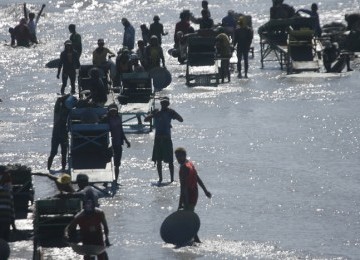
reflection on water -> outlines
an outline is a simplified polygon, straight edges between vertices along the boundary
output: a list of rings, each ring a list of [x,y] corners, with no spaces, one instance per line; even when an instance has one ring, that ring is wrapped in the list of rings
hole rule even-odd
[[[285,77],[276,63],[266,65],[264,69],[260,69],[259,39],[255,32],[255,58],[250,61],[249,80],[238,80],[234,74],[230,83],[214,87],[187,88],[184,83],[185,67],[178,64],[166,51],[172,47],[173,31],[181,9],[187,8],[200,15],[200,3],[195,1],[134,1],[85,1],[49,1],[38,25],[39,45],[28,49],[1,45],[0,72],[0,144],[0,163],[24,163],[36,171],[45,171],[51,136],[54,104],[62,82],[56,78],[56,69],[44,68],[47,62],[58,57],[69,34],[67,25],[74,22],[83,38],[82,64],[89,64],[98,38],[105,38],[106,46],[115,51],[121,48],[123,27],[119,21],[129,6],[132,11],[125,14],[136,28],[138,40],[140,23],[150,23],[154,14],[159,14],[169,35],[163,37],[167,68],[172,72],[173,83],[159,94],[170,96],[172,107],[182,115],[184,123],[173,122],[173,147],[184,146],[209,190],[215,195],[209,201],[201,191],[197,211],[201,219],[200,237],[204,243],[195,247],[175,248],[162,242],[159,233],[163,219],[178,208],[179,181],[165,187],[156,187],[151,184],[158,179],[156,169],[151,159],[154,134],[129,135],[131,149],[124,148],[120,177],[121,186],[114,197],[101,199],[101,206],[106,213],[110,228],[110,240],[113,245],[107,250],[111,259],[160,259],[356,259],[360,253],[358,233],[360,226],[358,215],[359,210],[358,165],[360,122],[358,111],[360,98],[358,64],[354,64],[355,72],[335,77]],[[270,1],[210,1],[211,14],[217,22],[231,9],[252,14],[255,29],[267,20]],[[1,1],[0,24],[2,43],[9,42],[7,33],[8,26],[14,26],[22,15],[22,6],[11,1]],[[342,20],[345,13],[360,7],[358,1],[339,2],[330,0],[320,5],[322,21]],[[54,195],[56,187],[46,179],[35,177],[36,199]],[[27,260],[32,253],[32,241],[12,243],[12,258]],[[78,258],[70,249],[46,249],[47,259],[73,259]],[[311,6],[312,1],[286,1],[299,7]],[[43,2],[33,0],[28,2],[31,9],[36,11]],[[164,181],[170,178],[168,168],[164,165]],[[60,159],[56,156],[53,167],[60,169]],[[31,220],[24,227],[31,229]]]

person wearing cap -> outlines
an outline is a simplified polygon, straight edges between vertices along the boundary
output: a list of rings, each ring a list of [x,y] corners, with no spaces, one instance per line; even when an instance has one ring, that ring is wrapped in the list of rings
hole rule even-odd
[[[242,78],[242,72],[241,74],[242,69],[241,64],[242,59],[244,59],[244,75],[246,79],[248,76],[248,69],[249,67],[248,62],[248,58],[251,45],[253,38],[253,31],[250,27],[246,25],[246,21],[244,16],[240,16],[238,22],[239,27],[235,30],[234,35],[234,39],[233,43],[234,49],[236,46],[237,53],[238,63],[237,61],[238,78]]]
[[[97,43],[98,45],[98,47],[93,51],[92,62],[94,66],[102,68],[108,68],[107,55],[109,54],[110,57],[115,57],[116,55],[106,47],[104,47],[105,45],[104,39],[98,39]]]
[[[158,183],[161,183],[163,179],[162,172],[162,161],[169,164],[170,176],[172,183],[174,181],[173,146],[171,135],[171,127],[172,129],[171,120],[175,119],[180,122],[183,122],[183,118],[174,110],[169,107],[170,103],[168,97],[163,97],[160,99],[161,109],[159,110],[155,110],[151,113],[145,117],[144,121],[148,122],[154,118],[155,133],[155,137],[152,156],[152,161],[154,161],[157,166],[157,169],[159,178]]]
[[[155,15],[153,18],[153,23],[150,24],[150,38],[153,35],[157,36],[160,47],[162,43],[162,36],[164,36],[168,34],[168,32],[164,32],[163,24],[159,23],[160,19],[158,15]]]
[[[98,201],[101,196],[102,198],[104,193],[103,193],[98,190],[92,186],[89,182],[89,178],[87,174],[79,173],[76,177],[76,182],[78,186],[78,188],[76,191],[72,189],[73,190],[63,190],[60,195],[58,193],[57,197],[65,199],[66,198],[78,198],[82,200],[84,204],[86,200],[87,195],[88,197],[90,194],[95,203],[95,206],[98,207],[100,206]]]
[[[118,182],[119,174],[119,167],[121,166],[121,162],[124,142],[126,143],[128,149],[132,146],[125,135],[123,128],[122,119],[120,115],[119,114],[118,108],[116,104],[111,104],[108,108],[108,112],[106,117],[103,120],[109,124],[111,136],[113,153],[113,158],[115,170],[115,184],[119,183]]]
[[[71,40],[74,50],[78,53],[79,59],[82,53],[82,41],[81,36],[76,30],[76,25],[74,24],[70,24],[68,27],[70,33],[70,37],[69,39]]]
[[[60,57],[60,61],[58,67],[57,76],[58,80],[60,77],[60,73],[62,70],[62,81],[61,94],[64,95],[65,93],[65,87],[66,89],[68,78],[70,81],[71,89],[70,93],[75,95],[75,92],[76,70],[80,68],[80,64],[79,57],[78,53],[73,49],[72,42],[68,40],[64,42],[65,50],[61,52]]]
[[[10,228],[12,225],[13,230],[17,230],[15,224],[15,215],[14,202],[12,190],[12,182],[11,177],[8,171],[6,166],[0,166],[0,223],[0,239],[4,239],[5,241],[9,241],[10,232]]]
[[[38,22],[42,13],[44,8],[45,8],[45,4],[43,4],[35,19],[35,13],[30,12],[29,14],[28,14],[26,6],[26,3],[24,3],[24,16],[27,21],[28,19],[28,23],[27,23],[31,36],[31,42],[37,44],[38,42],[36,34],[36,30]]]
[[[61,195],[62,194],[71,193],[75,192],[71,184],[71,177],[70,175],[66,173],[62,173],[58,176],[56,176],[52,174],[47,173],[33,172],[35,173],[31,173],[31,175],[41,176],[43,177],[47,177],[54,182],[57,188]],[[58,196],[60,195],[55,195]]]
[[[122,18],[121,21],[124,27],[123,44],[122,42],[123,47],[127,47],[129,51],[132,51],[134,49],[135,45],[135,30],[134,28],[128,20],[127,18]]]
[[[146,47],[146,52],[145,50],[147,62],[147,69],[150,70],[154,68],[160,67],[160,61],[165,69],[165,60],[162,47],[159,44],[157,36],[153,35],[152,35],[150,40],[150,44]]]
[[[61,149],[61,161],[62,171],[65,171],[66,166],[67,162],[67,154],[69,145],[68,142],[68,132],[67,121],[70,110],[66,105],[66,100],[70,97],[70,93],[61,97],[57,98],[54,108],[54,113],[53,128],[51,142],[51,148],[50,155],[47,161],[47,169],[50,170],[52,166],[53,161],[58,151],[59,145]]]
[[[22,18],[17,26],[14,27],[16,28],[9,28],[9,31],[11,35],[11,45],[14,46],[15,46],[15,42],[17,46],[28,47],[30,46],[31,36],[31,35],[28,25],[27,27],[27,22],[25,18]]]

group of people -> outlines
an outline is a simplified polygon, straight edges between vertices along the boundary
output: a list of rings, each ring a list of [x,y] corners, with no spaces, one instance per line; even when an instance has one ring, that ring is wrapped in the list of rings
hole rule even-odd
[[[13,28],[9,28],[9,32],[11,37],[11,46],[15,46],[15,45],[24,47],[28,47],[32,44],[37,44],[38,42],[36,34],[37,25],[41,15],[45,7],[45,4],[43,4],[40,10],[36,16],[35,17],[35,13],[31,12],[29,13],[25,2],[23,6],[24,17],[20,19],[20,21],[18,25]]]
[[[154,120],[155,130],[155,137],[152,156],[152,161],[156,162],[158,175],[158,184],[161,184],[163,180],[162,167],[163,162],[169,164],[170,178],[170,182],[174,182],[174,154],[180,166],[179,174],[180,186],[179,210],[189,210],[194,211],[198,198],[198,184],[203,189],[206,196],[211,198],[211,194],[207,189],[198,174],[193,164],[186,158],[187,154],[185,148],[177,148],[174,153],[171,135],[171,121],[176,120],[183,123],[183,118],[173,109],[169,108],[170,102],[169,97],[162,97],[160,100],[161,109],[152,111],[145,119],[145,121]],[[99,195],[90,185],[88,177],[84,174],[77,175],[78,191],[74,191],[71,185],[71,177],[65,173],[60,176],[56,177],[50,174],[46,174],[50,179],[54,180],[61,193],[57,197],[63,198],[76,197],[80,197],[83,201],[84,208],[74,219],[68,226],[65,231],[65,237],[71,240],[77,226],[79,226],[83,244],[99,245],[104,247],[110,245],[108,237],[109,231],[104,213],[99,207],[98,201]],[[119,181],[118,180],[122,154],[122,147],[125,142],[129,148],[131,144],[126,137],[122,127],[122,123],[117,106],[115,104],[108,107],[108,114],[103,121],[109,124],[111,134],[115,171],[115,182]],[[59,116],[66,116],[70,109],[66,104],[72,96],[68,95],[59,98],[55,107],[56,115],[55,113],[56,123]],[[53,159],[56,143],[53,139],[52,151],[48,163],[48,168],[50,168]],[[62,151],[62,167],[65,168],[66,158],[65,153]],[[106,251],[98,255],[98,259],[107,259]],[[193,242],[201,242],[196,234]],[[66,149],[66,138],[62,139],[65,144],[62,148]]]

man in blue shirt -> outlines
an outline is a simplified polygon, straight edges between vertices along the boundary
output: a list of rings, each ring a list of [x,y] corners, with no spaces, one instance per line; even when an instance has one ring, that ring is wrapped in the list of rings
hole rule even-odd
[[[152,159],[157,165],[157,169],[159,177],[159,185],[162,181],[162,161],[169,164],[169,168],[170,172],[171,182],[173,182],[174,178],[173,149],[173,145],[171,137],[171,130],[172,126],[171,124],[171,120],[175,119],[179,121],[179,122],[183,122],[183,118],[174,110],[169,107],[170,103],[168,97],[164,97],[160,99],[161,109],[159,110],[155,110],[144,119],[145,122],[149,122],[154,117],[155,133],[155,138],[153,150]]]

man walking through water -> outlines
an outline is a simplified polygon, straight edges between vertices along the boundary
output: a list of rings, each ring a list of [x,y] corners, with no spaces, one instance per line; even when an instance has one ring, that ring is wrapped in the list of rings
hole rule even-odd
[[[174,180],[173,147],[171,136],[171,120],[174,119],[178,120],[179,122],[183,122],[183,118],[174,110],[169,107],[170,103],[168,97],[164,97],[160,99],[161,110],[155,110],[143,120],[148,123],[154,117],[155,133],[155,138],[153,150],[152,159],[157,165],[157,169],[159,178],[158,184],[161,184],[162,180],[162,161],[169,164],[169,166],[171,181],[172,183]]]
[[[180,165],[179,175],[180,181],[180,194],[178,211],[179,209],[194,211],[197,203],[198,197],[198,183],[208,198],[211,198],[212,194],[207,190],[205,186],[197,172],[192,162],[186,159],[186,150],[180,147],[175,150],[175,155],[177,160]],[[201,242],[197,234],[194,237],[194,242],[201,243]]]

